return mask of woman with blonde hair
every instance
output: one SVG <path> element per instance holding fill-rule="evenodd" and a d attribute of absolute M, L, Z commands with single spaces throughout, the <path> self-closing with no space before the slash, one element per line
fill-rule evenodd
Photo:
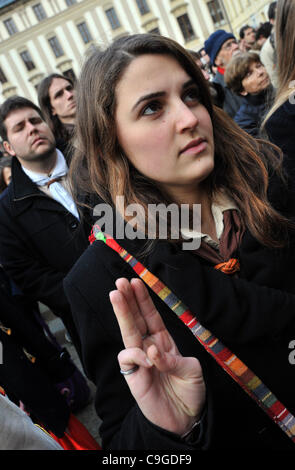
<path fill-rule="evenodd" d="M 93 193 L 102 201 L 95 209 L 97 220 L 90 239 L 91 244 L 65 279 L 65 290 L 71 305 L 74 320 L 81 337 L 83 365 L 88 376 L 97 386 L 95 406 L 102 423 L 100 430 L 104 449 L 188 450 L 221 449 L 294 449 L 294 431 L 283 432 L 278 425 L 283 419 L 292 424 L 295 403 L 293 385 L 294 370 L 288 359 L 288 347 L 295 334 L 294 256 L 292 250 L 294 228 L 288 217 L 293 207 L 280 172 L 279 150 L 269 143 L 253 138 L 244 132 L 220 109 L 212 105 L 208 85 L 189 52 L 171 39 L 149 34 L 139 34 L 120 38 L 104 51 L 94 51 L 82 68 L 77 94 L 77 148 L 71 169 L 77 189 Z M 257 401 L 272 414 L 272 420 L 245 391 L 250 383 L 258 393 Z M 174 216 L 177 209 L 183 216 L 178 233 Z M 195 225 L 195 210 L 201 206 L 201 222 Z M 156 230 L 150 234 L 148 224 L 156 219 Z M 170 207 L 171 215 L 167 214 L 165 231 L 163 209 Z M 151 212 L 156 205 L 159 209 L 159 218 Z M 136 210 L 142 217 L 134 218 Z"/>
<path fill-rule="evenodd" d="M 295 4 L 293 0 L 280 0 L 277 2 L 276 25 L 276 39 L 277 59 L 278 87 L 274 104 L 265 118 L 263 124 L 271 141 L 279 147 L 280 147 L 284 154 L 284 166 L 290 175 L 290 179 L 293 180 L 295 173 L 294 156 L 295 138 L 294 134 L 295 116 L 295 30 L 294 26 L 295 22 Z"/>

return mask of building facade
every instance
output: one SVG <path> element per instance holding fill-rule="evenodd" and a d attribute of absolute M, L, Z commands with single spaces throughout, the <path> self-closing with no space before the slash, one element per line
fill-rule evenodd
<path fill-rule="evenodd" d="M 256 27 L 261 22 L 267 21 L 267 12 L 270 1 L 264 0 L 0 0 L 0 104 L 8 97 L 17 94 L 37 102 L 37 84 L 48 74 L 55 72 L 78 78 L 82 62 L 93 46 L 104 47 L 121 35 L 149 32 L 157 33 L 174 39 L 189 49 L 197 50 L 202 46 L 206 38 L 215 30 L 221 28 L 231 31 L 238 36 L 239 29 L 246 23 Z"/>

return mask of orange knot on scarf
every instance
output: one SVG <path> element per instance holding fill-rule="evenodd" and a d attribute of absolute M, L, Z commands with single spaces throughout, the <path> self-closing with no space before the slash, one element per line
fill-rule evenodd
<path fill-rule="evenodd" d="M 214 268 L 221 271 L 226 274 L 233 274 L 239 271 L 240 269 L 240 264 L 238 260 L 239 259 L 232 258 L 227 261 L 216 265 L 215 264 Z"/>

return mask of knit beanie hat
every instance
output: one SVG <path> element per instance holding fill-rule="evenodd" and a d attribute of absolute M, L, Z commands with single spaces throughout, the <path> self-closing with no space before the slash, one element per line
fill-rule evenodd
<path fill-rule="evenodd" d="M 229 39 L 235 39 L 234 35 L 223 30 L 217 30 L 209 36 L 209 38 L 205 41 L 204 46 L 206 52 L 209 56 L 212 64 L 214 64 L 215 59 L 219 51 L 224 43 L 225 42 Z"/>

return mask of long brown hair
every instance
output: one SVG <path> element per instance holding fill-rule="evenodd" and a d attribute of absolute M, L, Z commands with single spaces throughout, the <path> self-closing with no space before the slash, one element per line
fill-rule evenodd
<path fill-rule="evenodd" d="M 295 86 L 295 6 L 295 2 L 292 0 L 279 0 L 277 3 L 276 18 L 276 24 L 275 28 L 276 34 L 276 53 L 277 57 L 278 85 L 275 101 L 273 106 L 268 113 L 263 122 L 262 126 L 264 126 L 266 122 L 275 111 L 292 95 L 294 100 Z"/>
<path fill-rule="evenodd" d="M 173 40 L 159 36 L 147 34 L 138 34 L 118 39 L 104 51 L 94 51 L 83 66 L 77 90 L 77 148 L 72 162 L 71 173 L 74 187 L 97 194 L 105 201 L 114 204 L 117 195 L 124 195 L 126 204 L 139 203 L 147 210 L 147 204 L 169 202 L 168 197 L 150 180 L 138 172 L 129 161 L 120 147 L 117 139 L 115 118 L 116 100 L 116 86 L 130 62 L 142 54 L 161 54 L 173 56 L 198 85 L 201 102 L 207 109 L 212 119 L 215 145 L 215 167 L 208 179 L 210 192 L 222 189 L 235 201 L 241 212 L 243 221 L 254 236 L 263 244 L 270 247 L 281 247 L 284 243 L 284 236 L 288 222 L 271 206 L 267 198 L 268 184 L 268 173 L 272 167 L 278 172 L 280 167 L 279 149 L 268 143 L 256 140 L 243 131 L 219 108 L 212 106 L 208 85 L 190 54 Z"/>
<path fill-rule="evenodd" d="M 49 89 L 52 83 L 55 78 L 67 80 L 74 88 L 74 82 L 68 77 L 56 73 L 52 73 L 46 77 L 39 83 L 38 88 L 38 99 L 39 105 L 43 115 L 46 122 L 49 126 L 54 134 L 56 141 L 63 140 L 67 141 L 72 136 L 68 134 L 67 129 L 60 120 L 58 116 L 52 114 L 52 107 L 50 102 Z"/>

